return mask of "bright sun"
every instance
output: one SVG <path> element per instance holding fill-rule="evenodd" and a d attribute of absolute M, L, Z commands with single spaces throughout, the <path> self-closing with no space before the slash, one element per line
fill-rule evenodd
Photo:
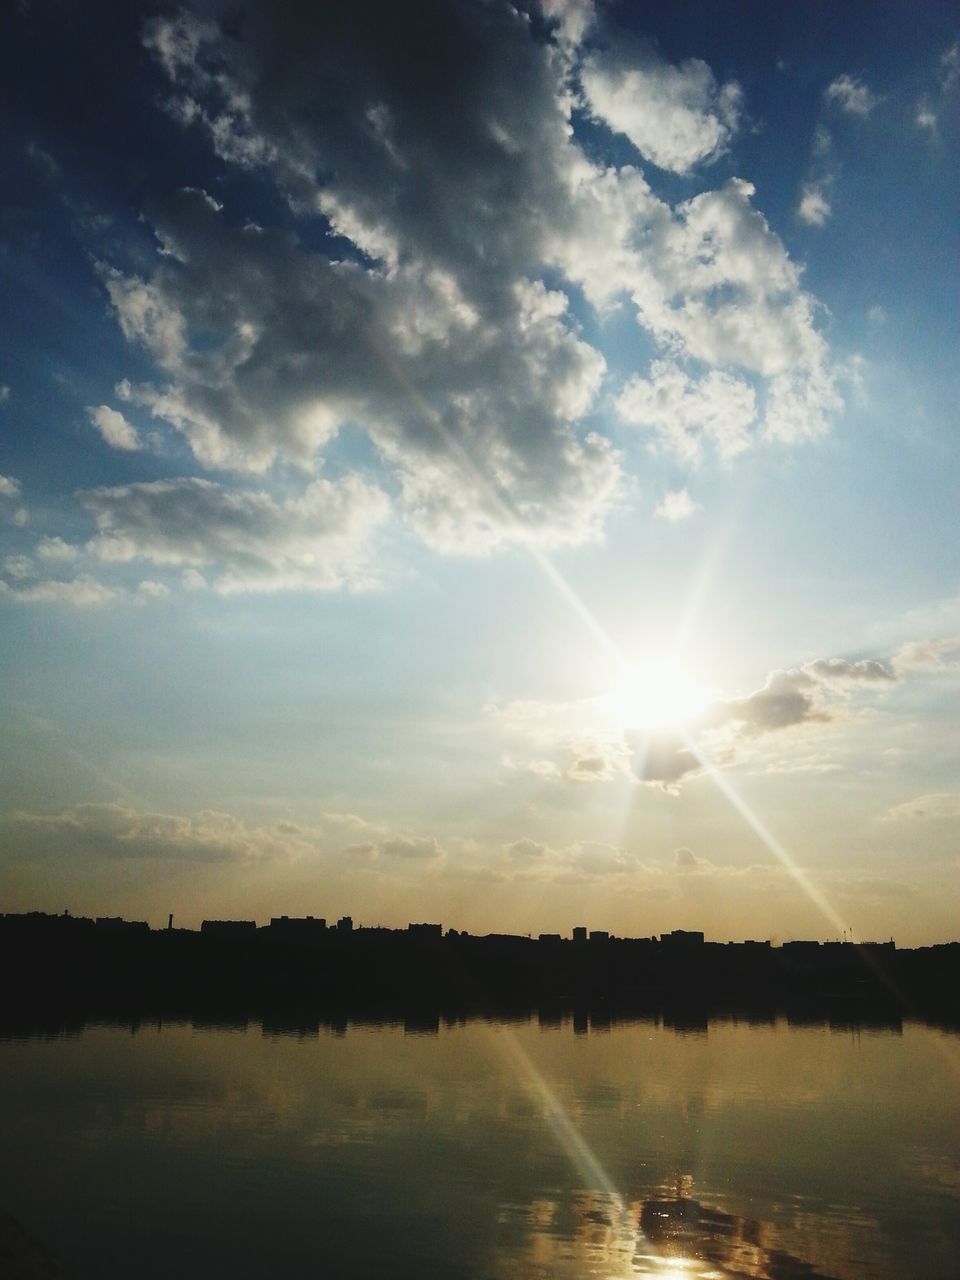
<path fill-rule="evenodd" d="M 701 714 L 715 697 L 714 692 L 702 685 L 676 660 L 666 659 L 625 666 L 611 688 L 596 700 L 603 713 L 625 730 L 655 730 L 678 729 Z"/>

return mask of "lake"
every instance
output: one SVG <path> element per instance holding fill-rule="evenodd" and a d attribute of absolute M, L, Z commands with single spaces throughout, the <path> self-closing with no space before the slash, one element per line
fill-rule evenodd
<path fill-rule="evenodd" d="M 731 1277 L 946 1280 L 960 1275 L 960 1037 L 916 1022 L 886 1029 L 714 1020 L 706 1027 L 669 1026 L 659 1019 L 619 1023 L 526 1020 L 286 1027 L 145 1022 L 137 1026 L 99 1025 L 41 1036 L 6 1032 L 0 1040 L 0 1276 L 4 1249 L 23 1260 L 10 1274 L 86 1277 L 342 1277 L 503 1280 L 650 1275 L 720 1280 Z"/>

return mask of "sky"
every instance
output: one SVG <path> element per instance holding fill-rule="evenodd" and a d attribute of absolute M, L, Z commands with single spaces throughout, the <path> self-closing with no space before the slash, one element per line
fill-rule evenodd
<path fill-rule="evenodd" d="M 598 3 L 582 0 L 151 4 L 24 0 L 0 17 L 0 333 L 0 909 L 122 915 L 155 923 L 310 914 L 397 926 L 423 919 L 473 931 L 564 932 L 579 924 L 632 937 L 701 928 L 711 939 L 886 938 L 917 946 L 960 937 L 960 627 L 958 279 L 960 12 L 954 4 Z"/>

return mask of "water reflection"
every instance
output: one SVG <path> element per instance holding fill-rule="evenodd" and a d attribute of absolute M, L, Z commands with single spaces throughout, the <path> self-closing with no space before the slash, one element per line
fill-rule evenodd
<path fill-rule="evenodd" d="M 497 1220 L 502 1252 L 497 1261 L 497 1274 L 507 1280 L 537 1280 L 541 1277 L 601 1277 L 611 1280 L 639 1276 L 678 1277 L 697 1280 L 839 1280 L 776 1245 L 770 1226 L 712 1208 L 681 1194 L 668 1194 L 625 1205 L 616 1194 L 577 1190 L 564 1199 L 537 1198 L 526 1205 L 504 1205 Z"/>
<path fill-rule="evenodd" d="M 63 1261 L 65 1275 L 157 1280 L 170 1274 L 170 1259 L 151 1242 L 169 1240 L 178 1278 L 332 1275 L 341 1280 L 527 1280 L 683 1276 L 695 1280 L 928 1280 L 960 1274 L 960 1103 L 945 1053 L 956 1058 L 957 1040 L 917 1024 L 864 1036 L 815 1027 L 710 1021 L 706 1031 L 647 1018 L 580 1035 L 569 1018 L 466 1022 L 458 1016 L 398 1016 L 386 1024 L 339 1015 L 291 1015 L 258 1022 L 235 1015 L 184 1023 L 156 1019 L 81 1028 L 0 1042 L 0 1208 Z"/>

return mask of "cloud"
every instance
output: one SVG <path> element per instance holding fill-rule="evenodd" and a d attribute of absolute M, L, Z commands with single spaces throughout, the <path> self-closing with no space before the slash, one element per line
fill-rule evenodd
<path fill-rule="evenodd" d="M 956 42 L 943 53 L 938 62 L 936 75 L 937 83 L 936 90 L 923 96 L 917 104 L 915 118 L 916 125 L 934 135 L 938 132 L 940 113 L 944 107 L 946 100 L 960 82 L 960 42 Z"/>
<path fill-rule="evenodd" d="M 140 582 L 137 589 L 137 596 L 140 600 L 145 601 L 158 600 L 167 598 L 170 594 L 170 589 L 164 584 L 155 580 L 145 579 Z"/>
<path fill-rule="evenodd" d="M 119 412 L 105 405 L 88 408 L 88 414 L 91 421 L 107 444 L 116 449 L 126 451 L 136 451 L 141 447 L 139 438 L 135 429 Z"/>
<path fill-rule="evenodd" d="M 699 858 L 688 847 L 681 847 L 675 850 L 673 858 L 673 869 L 683 874 L 697 873 L 702 874 L 709 874 L 715 870 L 714 865 L 707 860 Z"/>
<path fill-rule="evenodd" d="M 3 570 L 9 577 L 20 580 L 30 578 L 33 574 L 33 566 L 29 557 L 20 554 L 6 556 L 3 562 Z"/>
<path fill-rule="evenodd" d="M 9 400 L 11 393 L 11 389 L 9 385 L 5 384 L 0 384 L 0 405 L 4 404 Z"/>
<path fill-rule="evenodd" d="M 382 857 L 418 860 L 435 860 L 445 857 L 444 851 L 435 838 L 417 838 L 409 836 L 396 836 L 382 842 L 376 847 Z"/>
<path fill-rule="evenodd" d="M 835 772 L 840 766 L 820 742 L 811 739 L 810 731 L 816 727 L 837 729 L 859 716 L 858 703 L 866 694 L 894 688 L 904 675 L 894 659 L 830 657 L 769 673 L 760 687 L 741 697 L 717 697 L 686 722 L 682 730 L 669 728 L 644 731 L 611 724 L 611 714 L 605 696 L 553 703 L 523 700 L 487 708 L 502 731 L 534 744 L 538 754 L 534 761 L 519 763 L 507 756 L 505 764 L 513 773 L 528 771 L 551 781 L 581 784 L 632 780 L 675 793 L 681 785 L 702 774 L 707 765 L 716 769 L 745 764 L 754 774 Z M 937 652 L 952 656 L 953 650 L 941 643 Z M 954 643 L 960 659 L 960 642 Z"/>
<path fill-rule="evenodd" d="M 636 856 L 618 847 L 599 842 L 584 841 L 576 842 L 564 847 L 555 847 L 526 837 L 505 845 L 503 849 L 506 859 L 513 865 L 515 875 L 524 879 L 540 879 L 559 884 L 579 884 L 614 876 L 632 876 L 644 870 Z"/>
<path fill-rule="evenodd" d="M 799 219 L 810 226 L 823 227 L 831 214 L 832 210 L 831 205 L 820 185 L 808 184 L 804 186 L 797 212 Z"/>
<path fill-rule="evenodd" d="M 825 100 L 834 104 L 846 113 L 864 118 L 868 116 L 878 104 L 880 99 L 862 80 L 845 73 L 834 79 L 824 92 Z"/>
<path fill-rule="evenodd" d="M 660 732 L 653 735 L 629 734 L 628 741 L 632 747 L 632 770 L 637 781 L 653 785 L 669 792 L 676 792 L 679 782 L 702 773 L 703 767 L 701 760 L 686 738 L 667 732 Z"/>
<path fill-rule="evenodd" d="M 943 637 L 920 641 L 912 641 L 900 646 L 893 656 L 892 665 L 896 672 L 908 674 L 912 671 L 925 671 L 933 673 L 960 669 L 960 635 L 950 635 Z"/>
<path fill-rule="evenodd" d="M 426 0 L 403 11 L 338 3 L 300 12 L 295 35 L 280 6 L 241 5 L 228 31 L 189 12 L 148 22 L 145 41 L 170 81 L 169 112 L 186 128 L 202 131 L 226 165 L 259 172 L 286 199 L 300 234 L 255 226 L 199 190 L 185 190 L 145 211 L 159 242 L 156 259 L 134 272 L 103 263 L 100 273 L 124 334 L 151 354 L 158 373 L 151 382 L 120 384 L 120 396 L 184 436 L 202 466 L 260 472 L 285 459 L 311 469 L 344 426 L 366 433 L 396 489 L 398 512 L 426 543 L 444 552 L 483 552 L 505 541 L 551 546 L 597 538 L 621 488 L 621 460 L 609 440 L 590 426 L 607 368 L 567 305 L 566 289 L 576 285 L 598 310 L 628 299 L 639 324 L 670 359 L 703 362 L 688 394 L 702 399 L 733 366 L 765 380 L 758 432 L 788 444 L 822 435 L 841 406 L 812 298 L 799 288 L 800 272 L 752 202 L 753 187 L 738 179 L 670 208 L 635 167 L 607 168 L 589 159 L 571 127 L 577 71 L 589 103 L 658 163 L 683 171 L 724 151 L 739 125 L 740 93 L 696 60 L 673 66 L 635 47 L 625 61 L 597 47 L 587 54 L 576 46 L 595 18 L 591 5 L 551 0 L 545 9 L 555 40 L 509 5 L 455 5 Z M 711 444 L 733 457 L 744 433 L 743 411 Z"/>
<path fill-rule="evenodd" d="M 0 595 L 19 603 L 68 604 L 81 608 L 104 604 L 118 597 L 118 590 L 87 575 L 82 575 L 70 580 L 39 580 L 22 586 L 12 587 L 4 582 L 0 582 Z"/>
<path fill-rule="evenodd" d="M 62 847 L 72 855 L 84 853 L 106 858 L 156 859 L 189 862 L 229 862 L 258 861 L 281 852 L 280 844 L 228 814 L 204 810 L 193 818 L 134 810 L 119 804 L 84 803 L 47 813 L 20 811 L 13 815 L 13 825 L 48 848 Z"/>
<path fill-rule="evenodd" d="M 890 662 L 878 659 L 849 660 L 840 658 L 819 659 L 804 666 L 803 671 L 819 680 L 827 682 L 893 682 L 897 680 L 897 674 Z"/>
<path fill-rule="evenodd" d="M 752 431 L 757 415 L 755 392 L 749 384 L 726 373 L 713 371 L 698 379 L 689 377 L 674 360 L 656 360 L 651 366 L 649 378 L 634 377 L 625 386 L 616 403 L 620 417 L 632 425 L 652 429 L 658 444 L 693 466 L 702 459 L 705 446 L 710 445 L 722 458 L 731 458 L 749 448 L 753 442 Z"/>
<path fill-rule="evenodd" d="M 228 813 L 204 809 L 193 816 L 142 811 L 122 803 L 82 803 L 50 811 L 17 811 L 0 823 L 0 840 L 28 856 L 48 855 L 72 859 L 154 860 L 194 864 L 214 863 L 319 862 L 344 869 L 362 863 L 376 863 L 377 874 L 388 875 L 392 866 L 399 875 L 404 862 L 440 864 L 446 854 L 435 839 L 390 831 L 386 825 L 349 813 L 326 812 L 317 825 L 303 825 L 287 820 L 266 826 L 252 824 Z M 351 836 L 356 843 L 344 843 Z"/>
<path fill-rule="evenodd" d="M 580 74 L 586 100 L 594 116 L 628 138 L 642 155 L 662 169 L 684 174 L 699 163 L 714 160 L 726 150 L 738 127 L 741 113 L 742 92 L 735 81 L 720 86 L 706 63 L 694 58 L 675 66 L 655 58 L 649 53 L 639 56 L 622 48 L 593 53 L 584 60 Z"/>
<path fill-rule="evenodd" d="M 228 489 L 209 480 L 185 477 L 84 491 L 79 497 L 96 518 L 99 532 L 87 548 L 102 560 L 115 564 L 142 559 L 157 565 L 194 568 L 211 566 L 216 573 L 215 586 L 222 593 L 287 589 L 329 590 L 342 586 L 362 587 L 371 581 L 369 541 L 376 527 L 387 517 L 388 502 L 383 492 L 352 475 L 337 483 L 318 478 L 298 496 L 280 502 L 263 491 Z"/>
<path fill-rule="evenodd" d="M 932 820 L 955 819 L 960 817 L 960 793 L 941 793 L 925 794 L 892 807 L 887 811 L 885 818 L 892 821 L 903 820 Z"/>
<path fill-rule="evenodd" d="M 504 846 L 504 852 L 510 860 L 523 862 L 531 860 L 540 860 L 545 858 L 553 852 L 546 844 L 528 838 L 524 838 L 512 842 Z"/>
<path fill-rule="evenodd" d="M 932 133 L 936 133 L 939 121 L 938 115 L 929 98 L 923 98 L 918 102 L 915 115 L 915 122 L 918 127 Z"/>
<path fill-rule="evenodd" d="M 683 521 L 691 517 L 699 508 L 699 504 L 694 501 L 685 487 L 678 490 L 667 491 L 662 498 L 655 509 L 654 514 L 658 517 L 672 523 Z"/>
<path fill-rule="evenodd" d="M 629 754 L 625 744 L 612 736 L 588 736 L 576 738 L 564 744 L 572 759 L 565 772 L 565 778 L 576 783 L 589 783 L 609 782 L 622 777 L 629 772 Z"/>
<path fill-rule="evenodd" d="M 79 552 L 77 548 L 69 544 L 59 537 L 52 537 L 44 536 L 38 542 L 35 549 L 36 556 L 41 560 L 64 561 L 68 562 L 77 558 Z"/>
<path fill-rule="evenodd" d="M 16 499 L 20 493 L 20 483 L 17 478 L 0 475 L 0 498 L 5 498 Z"/>

